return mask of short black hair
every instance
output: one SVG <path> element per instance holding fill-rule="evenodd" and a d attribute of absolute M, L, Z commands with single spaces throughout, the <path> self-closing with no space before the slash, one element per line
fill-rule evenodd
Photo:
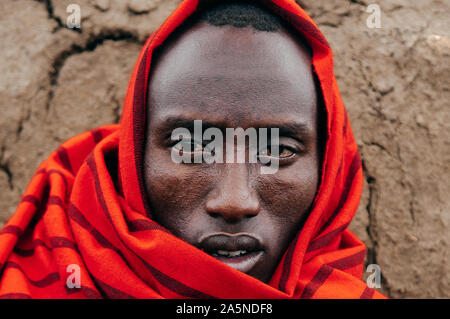
<path fill-rule="evenodd" d="M 243 28 L 249 26 L 259 31 L 276 32 L 280 30 L 282 26 L 282 22 L 281 18 L 262 7 L 256 4 L 245 1 L 226 1 L 201 11 L 193 20 L 205 22 L 215 26 L 221 26 L 230 25 L 239 28 Z"/>

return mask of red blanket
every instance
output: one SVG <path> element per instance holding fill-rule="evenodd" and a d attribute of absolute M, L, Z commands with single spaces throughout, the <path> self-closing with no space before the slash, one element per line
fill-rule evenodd
<path fill-rule="evenodd" d="M 333 73 L 332 52 L 326 40 L 315 24 L 293 0 L 261 0 L 271 10 L 293 25 L 309 43 L 313 51 L 313 65 L 319 79 L 326 107 L 327 123 L 327 139 L 320 187 L 308 219 L 283 256 L 269 284 L 265 283 L 229 267 L 170 233 L 151 219 L 151 213 L 146 204 L 142 170 L 143 166 L 146 96 L 152 53 L 197 7 L 200 0 L 185 0 L 147 41 L 140 54 L 130 81 L 120 125 L 109 125 L 77 136 L 64 143 L 42 163 L 30 183 L 15 213 L 0 232 L 0 298 L 368 298 L 384 297 L 361 281 L 365 251 L 365 245 L 347 229 L 357 209 L 362 190 L 363 180 L 360 156 Z M 69 288 L 67 281 L 74 283 L 73 276 L 79 274 L 81 286 Z"/>

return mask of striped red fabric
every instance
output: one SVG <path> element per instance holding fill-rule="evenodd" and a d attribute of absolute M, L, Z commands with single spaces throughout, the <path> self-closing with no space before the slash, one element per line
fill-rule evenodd
<path fill-rule="evenodd" d="M 338 89 L 333 72 L 332 52 L 325 38 L 314 23 L 294 0 L 259 0 L 262 4 L 293 25 L 308 42 L 313 50 L 313 66 L 322 88 L 327 120 L 327 139 L 320 186 L 309 217 L 287 250 L 268 284 L 231 268 L 175 236 L 152 220 L 144 189 L 143 166 L 146 98 L 152 53 L 181 23 L 195 11 L 203 0 L 184 0 L 156 32 L 152 33 L 142 49 L 130 80 L 120 125 L 107 125 L 72 138 L 64 143 L 42 163 L 27 188 L 15 213 L 0 232 L 0 298 L 289 298 L 382 298 L 381 293 L 369 288 L 361 279 L 366 246 L 347 229 L 355 213 L 361 196 L 363 181 L 359 154 Z M 68 281 L 73 274 L 73 265 L 78 266 L 80 285 L 72 288 Z"/>

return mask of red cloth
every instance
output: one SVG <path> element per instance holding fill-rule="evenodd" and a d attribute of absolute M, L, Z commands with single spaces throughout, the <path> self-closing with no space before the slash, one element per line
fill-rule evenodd
<path fill-rule="evenodd" d="M 318 298 L 368 298 L 384 297 L 361 281 L 366 246 L 346 228 L 355 214 L 361 196 L 363 181 L 360 157 L 333 73 L 331 49 L 315 24 L 295 2 L 290 0 L 261 1 L 271 10 L 292 24 L 307 40 L 313 50 L 313 63 L 323 92 L 327 117 L 327 140 L 320 188 L 309 217 L 283 256 L 269 284 L 265 283 L 229 267 L 171 234 L 152 220 L 146 204 L 142 170 L 143 166 L 146 96 L 152 53 L 197 7 L 200 0 L 184 0 L 157 31 L 152 34 L 142 49 L 130 81 L 120 125 L 109 125 L 77 136 L 64 143 L 43 162 L 32 179 L 15 213 L 0 232 L 0 298 Z M 79 264 L 81 273 L 81 288 L 67 288 L 66 281 L 69 275 L 67 265 Z"/>

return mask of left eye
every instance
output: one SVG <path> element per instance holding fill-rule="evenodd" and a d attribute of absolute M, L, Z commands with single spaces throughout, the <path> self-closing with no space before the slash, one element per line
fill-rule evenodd
<path fill-rule="evenodd" d="M 188 139 L 177 142 L 177 143 L 174 147 L 174 148 L 184 152 L 189 152 L 188 150 L 192 150 L 190 152 L 195 153 L 204 151 L 204 147 L 203 147 L 202 143 L 197 142 L 193 140 L 186 140 Z"/>
<path fill-rule="evenodd" d="M 276 157 L 281 158 L 287 158 L 291 157 L 296 153 L 292 151 L 292 150 L 288 148 L 283 146 L 279 146 L 279 155 L 277 156 Z M 264 156 L 275 157 L 275 156 L 271 153 L 271 147 L 269 146 L 261 152 L 260 151 L 260 156 Z"/>

